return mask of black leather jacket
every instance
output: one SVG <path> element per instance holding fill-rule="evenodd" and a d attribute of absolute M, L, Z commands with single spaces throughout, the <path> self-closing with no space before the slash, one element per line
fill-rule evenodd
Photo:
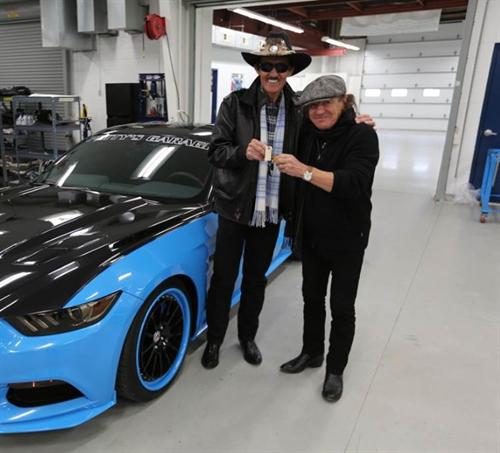
<path fill-rule="evenodd" d="M 214 183 L 215 209 L 223 217 L 241 224 L 249 224 L 253 215 L 258 171 L 258 161 L 251 161 L 246 158 L 246 149 L 249 143 L 253 138 L 260 139 L 260 121 L 259 100 L 260 80 L 258 77 L 249 88 L 233 92 L 224 99 L 220 107 L 211 144 L 208 155 L 210 163 L 215 166 Z M 287 83 L 284 90 L 286 114 L 283 151 L 292 154 L 296 154 L 301 117 L 299 109 L 294 105 L 295 93 Z M 280 180 L 280 191 L 279 210 L 282 217 L 289 220 L 293 209 L 293 190 L 295 183 L 291 177 L 282 174 Z"/>

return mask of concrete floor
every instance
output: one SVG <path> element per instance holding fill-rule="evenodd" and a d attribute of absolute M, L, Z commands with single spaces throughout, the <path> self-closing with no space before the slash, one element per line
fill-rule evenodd
<path fill-rule="evenodd" d="M 344 397 L 336 404 L 325 403 L 320 396 L 324 369 L 308 370 L 298 376 L 279 373 L 279 365 L 299 352 L 301 337 L 301 272 L 299 262 L 288 262 L 269 284 L 258 339 L 265 360 L 260 367 L 253 367 L 242 360 L 236 337 L 235 319 L 231 323 L 218 368 L 207 372 L 200 363 L 203 346 L 189 353 L 179 379 L 163 397 L 148 404 L 120 404 L 95 420 L 75 429 L 49 433 L 0 437 L 0 452 L 32 452 L 42 453 L 77 452 L 287 452 L 500 452 L 500 217 L 494 215 L 485 225 L 478 223 L 478 207 L 448 203 L 435 204 L 432 200 L 444 136 L 435 135 L 380 132 L 382 158 L 376 175 L 372 237 L 366 255 L 357 302 L 357 331 L 345 378 Z"/>

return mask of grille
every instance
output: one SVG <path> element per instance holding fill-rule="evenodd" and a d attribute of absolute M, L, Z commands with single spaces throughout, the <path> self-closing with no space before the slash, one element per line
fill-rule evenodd
<path fill-rule="evenodd" d="M 12 404 L 19 407 L 35 407 L 64 402 L 73 399 L 83 396 L 81 392 L 71 385 L 63 381 L 51 380 L 49 381 L 41 381 L 24 383 L 10 384 L 7 394 L 7 400 Z"/>

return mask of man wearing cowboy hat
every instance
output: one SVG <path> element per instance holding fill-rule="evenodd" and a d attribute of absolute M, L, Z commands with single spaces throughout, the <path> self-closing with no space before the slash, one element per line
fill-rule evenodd
<path fill-rule="evenodd" d="M 285 33 L 270 33 L 258 52 L 242 52 L 243 59 L 256 69 L 258 76 L 249 88 L 233 92 L 224 99 L 220 107 L 208 159 L 215 167 L 214 187 L 215 207 L 219 215 L 219 222 L 214 260 L 214 271 L 207 300 L 207 344 L 202 357 L 203 366 L 210 369 L 218 365 L 220 348 L 227 329 L 232 296 L 243 253 L 243 276 L 238 317 L 238 336 L 245 360 L 254 365 L 260 365 L 262 357 L 254 340 L 258 327 L 258 319 L 263 305 L 266 282 L 265 274 L 271 262 L 279 228 L 280 218 L 290 218 L 292 209 L 293 179 L 286 175 L 281 175 L 270 159 L 283 151 L 294 152 L 297 142 L 299 127 L 299 113 L 294 104 L 295 93 L 286 82 L 287 78 L 305 69 L 311 63 L 311 57 L 293 50 Z"/>
<path fill-rule="evenodd" d="M 279 229 L 280 219 L 291 220 L 294 199 L 294 182 L 292 177 L 280 173 L 272 162 L 273 158 L 283 152 L 295 154 L 301 122 L 300 111 L 295 106 L 296 95 L 286 81 L 288 76 L 295 75 L 311 64 L 311 56 L 293 50 L 286 33 L 270 33 L 258 52 L 242 52 L 243 59 L 256 69 L 258 76 L 249 88 L 233 92 L 224 99 L 220 107 L 209 153 L 209 160 L 215 166 L 214 185 L 215 208 L 219 215 L 219 221 L 214 260 L 214 271 L 207 299 L 207 344 L 201 360 L 203 366 L 208 369 L 216 367 L 219 361 L 219 350 L 227 329 L 234 286 L 239 271 L 241 258 L 243 253 L 243 275 L 238 316 L 238 336 L 245 361 L 258 366 L 263 360 L 255 341 L 267 281 L 265 274 L 271 262 Z M 373 124 L 372 117 L 365 115 L 356 120 Z"/>

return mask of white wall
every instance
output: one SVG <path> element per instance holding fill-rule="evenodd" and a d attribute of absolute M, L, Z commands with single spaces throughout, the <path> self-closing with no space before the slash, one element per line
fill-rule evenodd
<path fill-rule="evenodd" d="M 348 42 L 362 47 L 361 51 L 357 52 L 353 52 L 349 51 L 347 55 L 342 57 L 312 57 L 311 65 L 306 69 L 297 75 L 289 78 L 288 80 L 293 89 L 297 91 L 301 90 L 311 81 L 320 75 L 338 73 L 346 78 L 348 91 L 359 97 L 361 73 L 363 64 L 363 57 L 364 39 L 356 39 Z M 212 69 L 218 69 L 217 102 L 217 108 L 225 96 L 231 92 L 231 80 L 232 74 L 242 74 L 243 80 L 243 87 L 248 88 L 256 77 L 257 75 L 256 71 L 242 59 L 241 53 L 241 49 L 222 46 L 214 44 L 212 47 L 212 61 L 211 65 Z"/>
<path fill-rule="evenodd" d="M 355 96 L 358 103 L 359 103 L 361 92 L 361 83 L 365 58 L 366 39 L 343 39 L 344 42 L 359 47 L 359 51 L 348 50 L 346 55 L 341 57 L 322 57 L 323 70 L 342 74 L 346 74 L 347 91 Z"/>
<path fill-rule="evenodd" d="M 211 17 L 207 19 L 206 11 L 200 16 L 205 20 L 195 24 L 196 10 L 194 6 L 190 6 L 182 0 L 158 0 L 158 14 L 166 18 L 169 41 L 165 38 L 160 39 L 161 47 L 161 54 L 163 58 L 163 67 L 161 72 L 165 73 L 167 97 L 169 116 L 169 121 L 197 120 L 194 110 L 196 90 L 209 91 L 208 62 L 205 84 L 201 83 L 196 87 L 195 75 L 198 70 L 195 65 L 204 65 L 204 60 L 195 60 L 195 38 L 203 39 L 204 33 L 198 33 L 200 28 L 211 27 Z M 169 55 L 168 43 L 170 43 L 170 52 L 172 56 L 172 63 L 175 73 L 179 95 L 178 98 Z M 155 11 L 153 7 L 153 0 L 149 0 L 151 13 Z M 188 118 L 188 113 L 194 117 Z"/>
<path fill-rule="evenodd" d="M 197 8 L 195 11 L 196 18 L 195 33 L 196 33 L 195 40 L 196 44 L 195 53 L 194 74 L 194 88 L 193 92 L 194 100 L 194 104 L 193 119 L 194 123 L 207 123 L 211 121 L 211 75 L 212 47 L 213 10 L 207 8 Z M 200 46 L 199 43 L 207 43 Z"/>
<path fill-rule="evenodd" d="M 246 63 L 242 58 L 240 49 L 213 45 L 212 50 L 212 58 L 211 69 L 218 69 L 217 96 L 217 109 L 224 97 L 228 95 L 231 91 L 231 80 L 232 74 L 242 74 L 243 82 L 243 88 L 248 88 L 251 84 L 257 75 L 255 69 Z"/>
<path fill-rule="evenodd" d="M 119 32 L 118 36 L 100 35 L 96 37 L 97 46 L 95 51 L 83 52 L 73 52 L 70 57 L 72 85 L 72 92 L 79 94 L 86 105 L 92 118 L 92 129 L 96 131 L 106 127 L 105 83 L 129 83 L 138 82 L 138 73 L 165 73 L 169 121 L 180 120 L 179 112 L 188 112 L 194 96 L 194 78 L 191 57 L 194 52 L 194 7 L 185 6 L 181 0 L 149 0 L 149 11 L 158 13 L 166 18 L 169 41 L 165 38 L 155 41 L 149 40 L 142 34 L 129 34 L 125 32 Z M 179 95 L 179 100 L 170 61 L 168 44 L 169 42 Z M 207 26 L 212 27 L 209 21 Z"/>
<path fill-rule="evenodd" d="M 477 135 L 494 45 L 500 42 L 500 28 L 498 23 L 500 16 L 500 0 L 479 0 L 475 18 L 473 32 L 464 81 L 457 122 L 446 191 L 449 194 L 456 194 L 461 191 L 469 179 L 471 166 L 475 148 Z"/>
<path fill-rule="evenodd" d="M 164 72 L 161 54 L 161 42 L 145 39 L 143 44 L 143 34 L 136 34 L 132 35 L 125 32 L 120 32 L 117 37 L 101 35 L 96 37 L 97 43 L 95 51 L 83 52 L 72 52 L 71 57 L 72 92 L 79 94 L 82 100 L 87 106 L 89 114 L 92 118 L 92 130 L 97 131 L 106 127 L 106 110 L 105 83 L 138 83 L 138 73 L 159 72 Z"/>
<path fill-rule="evenodd" d="M 133 35 L 121 31 L 118 36 L 101 35 L 96 37 L 96 50 L 87 52 L 74 52 L 70 55 L 72 92 L 79 94 L 86 105 L 92 118 L 92 129 L 97 131 L 106 127 L 106 112 L 105 83 L 131 83 L 138 82 L 138 74 L 142 72 L 160 72 L 166 75 L 169 120 L 179 120 L 176 92 L 170 64 L 166 39 L 155 41 L 144 39 L 141 34 Z M 218 106 L 231 89 L 231 77 L 233 73 L 243 74 L 244 86 L 248 87 L 257 75 L 254 69 L 244 62 L 241 56 L 241 49 L 212 45 L 209 40 L 211 25 L 208 18 L 212 11 L 205 11 L 202 20 L 203 24 L 197 24 L 196 31 L 200 33 L 201 26 L 207 25 L 207 30 L 203 30 L 203 38 L 196 37 L 203 42 L 198 46 L 197 65 L 205 67 L 211 60 L 211 68 L 218 68 Z M 193 94 L 188 81 L 193 69 L 188 67 L 189 27 L 180 26 L 189 20 L 189 13 L 179 0 L 160 0 L 155 6 L 159 12 L 167 17 L 167 30 L 169 34 L 173 62 L 180 94 L 180 110 L 187 111 L 189 100 Z M 290 78 L 290 82 L 294 89 L 300 90 L 311 80 L 322 74 L 331 73 L 341 73 L 346 76 L 348 90 L 358 96 L 361 73 L 363 52 L 349 52 L 345 57 L 313 57 L 311 65 L 299 75 Z M 209 73 L 197 67 L 198 77 L 195 81 L 195 103 L 194 122 L 210 122 L 210 104 Z M 363 46 L 364 40 L 349 40 L 356 45 Z"/>

